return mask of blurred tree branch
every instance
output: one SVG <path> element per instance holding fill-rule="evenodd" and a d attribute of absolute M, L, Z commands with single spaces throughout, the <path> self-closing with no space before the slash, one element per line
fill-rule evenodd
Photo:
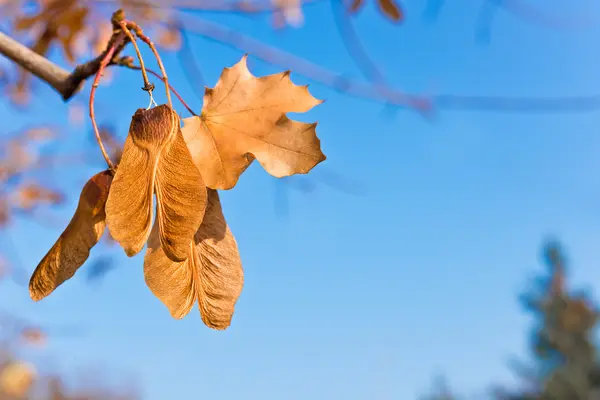
<path fill-rule="evenodd" d="M 38 77 L 47 83 L 64 97 L 67 92 L 67 82 L 69 79 L 70 73 L 46 58 L 38 54 L 26 46 L 13 39 L 0 31 L 0 53 Z"/>
<path fill-rule="evenodd" d="M 37 53 L 4 33 L 0 32 L 0 53 L 31 73 L 44 81 L 59 93 L 64 101 L 69 101 L 79 89 L 82 83 L 87 79 L 94 75 L 99 69 L 101 60 L 105 55 L 105 51 L 97 57 L 83 64 L 78 65 L 71 73 L 54 63 L 47 58 Z M 116 55 L 125 47 L 126 43 L 118 47 Z"/>

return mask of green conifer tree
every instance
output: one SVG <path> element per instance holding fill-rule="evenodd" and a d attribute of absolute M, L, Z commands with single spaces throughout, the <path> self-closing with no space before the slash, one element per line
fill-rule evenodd
<path fill-rule="evenodd" d="M 527 387 L 515 394 L 497 396 L 502 399 L 519 400 L 593 400 L 600 399 L 600 369 L 593 334 L 598 318 L 598 312 L 589 294 L 569 290 L 566 283 L 566 260 L 559 244 L 551 241 L 544 247 L 544 258 L 547 270 L 545 274 L 538 278 L 533 289 L 522 296 L 522 300 L 527 311 L 533 315 L 536 320 L 536 325 L 532 335 L 531 349 L 533 354 L 532 373 L 528 373 Z"/>

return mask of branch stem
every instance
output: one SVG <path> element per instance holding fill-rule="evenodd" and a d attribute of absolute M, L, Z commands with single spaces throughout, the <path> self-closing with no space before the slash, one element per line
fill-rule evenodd
<path fill-rule="evenodd" d="M 45 57 L 38 54 L 25 45 L 15 40 L 2 32 L 0 32 L 0 53 L 45 82 L 61 95 L 63 101 L 67 102 L 77 93 L 85 80 L 93 76 L 98 70 L 102 60 L 106 56 L 106 51 L 101 54 L 97 57 L 83 64 L 79 65 L 70 73 Z M 115 47 L 113 57 L 119 54 L 123 49 L 126 43 L 122 42 L 120 45 Z"/>
<path fill-rule="evenodd" d="M 191 115 L 198 116 L 192 109 L 185 101 L 182 97 L 170 83 L 165 83 Z M 125 62 L 119 64 L 129 69 L 134 70 L 142 70 L 139 66 L 134 65 L 130 63 Z M 160 74 L 153 70 L 147 67 L 147 72 L 159 79 L 164 83 L 165 82 L 164 78 Z"/>
<path fill-rule="evenodd" d="M 0 31 L 0 53 L 31 73 L 37 76 L 48 84 L 62 95 L 66 92 L 66 83 L 69 79 L 70 73 L 34 51 Z"/>
<path fill-rule="evenodd" d="M 94 102 L 95 98 L 95 93 L 104 70 L 106 67 L 113 59 L 117 49 L 125 42 L 125 36 L 123 32 L 116 35 L 115 39 L 111 41 L 101 61 L 92 85 L 92 88 L 90 93 L 89 106 L 90 117 L 97 142 L 104 158 L 110 170 L 115 170 L 115 167 L 110 158 L 104 146 L 100 135 L 95 116 Z"/>
<path fill-rule="evenodd" d="M 152 91 L 154 87 L 149 81 L 147 73 L 141 52 L 134 36 L 129 29 L 125 20 L 119 21 L 119 25 L 121 29 L 128 38 L 134 47 L 137 57 L 139 61 L 144 84 L 143 90 L 147 91 L 152 99 Z"/>
<path fill-rule="evenodd" d="M 162 74 L 162 81 L 164 82 L 168 106 L 172 109 L 172 101 L 170 93 L 170 86 L 168 82 L 168 77 L 161 58 L 154 44 L 149 37 L 144 34 L 140 26 L 136 23 L 130 20 L 129 23 L 132 27 L 134 31 L 139 38 L 146 43 L 153 53 L 157 61 L 160 70 Z M 140 66 L 142 66 L 142 70 L 143 72 L 143 67 L 140 62 Z"/>

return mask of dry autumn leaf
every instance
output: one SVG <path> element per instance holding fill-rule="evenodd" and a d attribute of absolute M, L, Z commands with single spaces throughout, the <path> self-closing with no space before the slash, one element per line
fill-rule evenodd
<path fill-rule="evenodd" d="M 140 109 L 133 116 L 129 131 L 106 205 L 107 224 L 112 237 L 121 244 L 128 256 L 132 256 L 140 252 L 149 237 L 152 225 L 153 192 L 157 198 L 156 216 L 161 244 L 170 260 L 183 261 L 188 257 L 189 245 L 202 220 L 206 206 L 206 191 L 201 175 L 195 166 L 180 129 L 179 117 L 168 105 L 161 105 L 148 110 Z"/>
<path fill-rule="evenodd" d="M 41 347 L 45 346 L 47 341 L 47 337 L 45 333 L 41 329 L 37 327 L 26 327 L 21 330 L 20 338 L 27 344 L 31 346 Z"/>
<path fill-rule="evenodd" d="M 0 388 L 6 395 L 13 396 L 16 398 L 20 398 L 26 395 L 30 390 L 36 376 L 36 371 L 34 367 L 27 363 L 17 361 L 10 363 L 0 370 Z"/>
<path fill-rule="evenodd" d="M 38 27 L 41 33 L 32 47 L 38 53 L 44 55 L 48 52 L 54 41 L 60 43 L 66 58 L 71 63 L 75 63 L 76 59 L 76 53 L 74 50 L 75 39 L 84 31 L 85 25 L 89 12 L 88 6 L 82 6 L 75 0 L 67 0 L 63 1 L 54 1 L 44 2 L 41 6 L 38 13 L 32 16 L 17 17 L 14 21 L 14 27 L 15 31 L 27 31 Z"/>
<path fill-rule="evenodd" d="M 68 120 L 71 124 L 80 126 L 84 123 L 86 114 L 86 110 L 82 103 L 71 103 L 68 107 Z"/>
<path fill-rule="evenodd" d="M 2 227 L 8 223 L 10 219 L 11 209 L 10 210 L 10 205 L 7 199 L 0 197 L 0 227 Z"/>
<path fill-rule="evenodd" d="M 289 112 L 305 112 L 322 103 L 310 94 L 307 86 L 298 86 L 291 82 L 288 71 L 258 78 L 252 75 L 246 65 L 247 56 L 243 56 L 242 60 L 230 68 L 225 68 L 214 89 L 206 88 L 201 115 L 184 119 L 183 133 L 191 153 L 195 154 L 196 164 L 207 186 L 214 189 L 231 189 L 237 182 L 240 176 L 252 162 L 255 157 L 268 173 L 276 177 L 282 177 L 300 173 L 306 173 L 326 158 L 320 148 L 320 142 L 316 135 L 316 123 L 311 124 L 290 120 L 285 114 Z"/>
<path fill-rule="evenodd" d="M 86 184 L 82 190 L 77 208 L 73 217 L 66 228 L 57 241 L 36 268 L 30 280 L 29 285 L 30 296 L 34 301 L 38 301 L 49 295 L 59 286 L 74 275 L 89 256 L 90 250 L 99 240 L 105 230 L 105 205 L 112 179 L 111 171 L 103 171 L 93 176 Z"/>
<path fill-rule="evenodd" d="M 51 128 L 41 126 L 39 127 L 32 128 L 25 131 L 24 136 L 29 140 L 41 142 L 56 138 L 56 134 Z"/>
<path fill-rule="evenodd" d="M 174 318 L 181 319 L 190 312 L 194 304 L 198 302 L 202 320 L 209 327 L 221 330 L 230 326 L 235 304 L 241 293 L 243 285 L 243 271 L 236 242 L 225 221 L 217 191 L 208 188 L 208 204 L 202 224 L 188 245 L 189 258 L 182 262 L 174 262 L 167 257 L 161 247 L 156 224 L 149 239 L 144 262 L 145 280 L 152 293 L 165 304 Z"/>
<path fill-rule="evenodd" d="M 385 15 L 393 21 L 398 22 L 402 21 L 404 16 L 401 7 L 396 4 L 395 0 L 378 0 L 379 7 L 384 15 Z"/>
<path fill-rule="evenodd" d="M 355 13 L 359 11 L 362 7 L 364 4 L 364 0 L 353 0 L 352 4 L 350 6 L 350 11 L 351 13 Z"/>
<path fill-rule="evenodd" d="M 42 204 L 55 205 L 60 204 L 63 200 L 63 196 L 62 194 L 35 183 L 26 183 L 15 188 L 11 198 L 13 204 L 17 207 L 25 211 L 30 211 L 37 206 Z"/>
<path fill-rule="evenodd" d="M 380 10 L 386 17 L 395 22 L 401 22 L 404 18 L 403 9 L 397 4 L 395 0 L 376 0 Z M 350 14 L 354 14 L 360 11 L 360 10 L 365 4 L 364 0 L 353 0 L 349 7 Z"/>
<path fill-rule="evenodd" d="M 101 54 L 105 49 L 108 42 L 112 35 L 113 31 L 111 24 L 104 21 L 102 23 L 94 25 L 94 27 L 88 26 L 89 31 L 88 36 L 92 37 L 90 45 L 93 54 Z"/>
<path fill-rule="evenodd" d="M 172 27 L 167 28 L 162 26 L 157 26 L 155 29 L 154 35 L 156 38 L 156 44 L 164 49 L 174 51 L 181 49 L 182 39 L 181 31 Z"/>

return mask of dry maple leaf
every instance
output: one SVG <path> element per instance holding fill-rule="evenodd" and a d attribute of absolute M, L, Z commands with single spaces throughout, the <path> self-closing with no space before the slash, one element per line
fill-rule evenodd
<path fill-rule="evenodd" d="M 189 245 L 202 220 L 206 206 L 206 192 L 202 177 L 194 164 L 181 132 L 178 115 L 167 105 L 161 105 L 148 110 L 140 109 L 133 116 L 129 131 L 106 205 L 107 223 L 111 235 L 122 246 L 129 257 L 139 253 L 150 235 L 152 223 L 153 192 L 157 200 L 156 215 L 161 245 L 169 258 L 175 261 L 183 261 L 188 257 Z"/>
<path fill-rule="evenodd" d="M 237 182 L 240 176 L 252 162 L 255 157 L 268 173 L 276 177 L 282 177 L 300 173 L 306 173 L 326 158 L 320 148 L 320 142 L 316 135 L 316 123 L 311 124 L 291 120 L 286 116 L 287 112 L 305 112 L 322 103 L 310 94 L 307 86 L 297 86 L 290 80 L 289 71 L 257 78 L 251 74 L 246 65 L 247 55 L 231 68 L 225 68 L 214 89 L 206 88 L 201 115 L 184 119 L 183 133 L 191 153 L 198 159 L 196 164 L 207 186 L 214 189 L 231 189 Z"/>
<path fill-rule="evenodd" d="M 105 229 L 105 206 L 112 180 L 112 173 L 107 170 L 94 175 L 83 187 L 77 208 L 74 215 L 66 228 L 57 241 L 36 268 L 30 280 L 29 285 L 30 296 L 34 301 L 38 301 L 49 295 L 60 285 L 72 277 L 88 258 L 91 248 L 97 244 Z"/>
<path fill-rule="evenodd" d="M 144 262 L 144 273 L 146 283 L 155 296 L 165 304 L 174 318 L 181 319 L 190 312 L 194 304 L 198 302 L 202 320 L 209 327 L 221 330 L 230 326 L 235 304 L 241 293 L 243 285 L 243 271 L 236 242 L 225 221 L 217 191 L 212 189 L 208 189 L 208 203 L 202 224 L 188 245 L 189 258 L 182 262 L 174 262 L 167 257 L 161 247 L 156 224 L 150 236 Z"/>

